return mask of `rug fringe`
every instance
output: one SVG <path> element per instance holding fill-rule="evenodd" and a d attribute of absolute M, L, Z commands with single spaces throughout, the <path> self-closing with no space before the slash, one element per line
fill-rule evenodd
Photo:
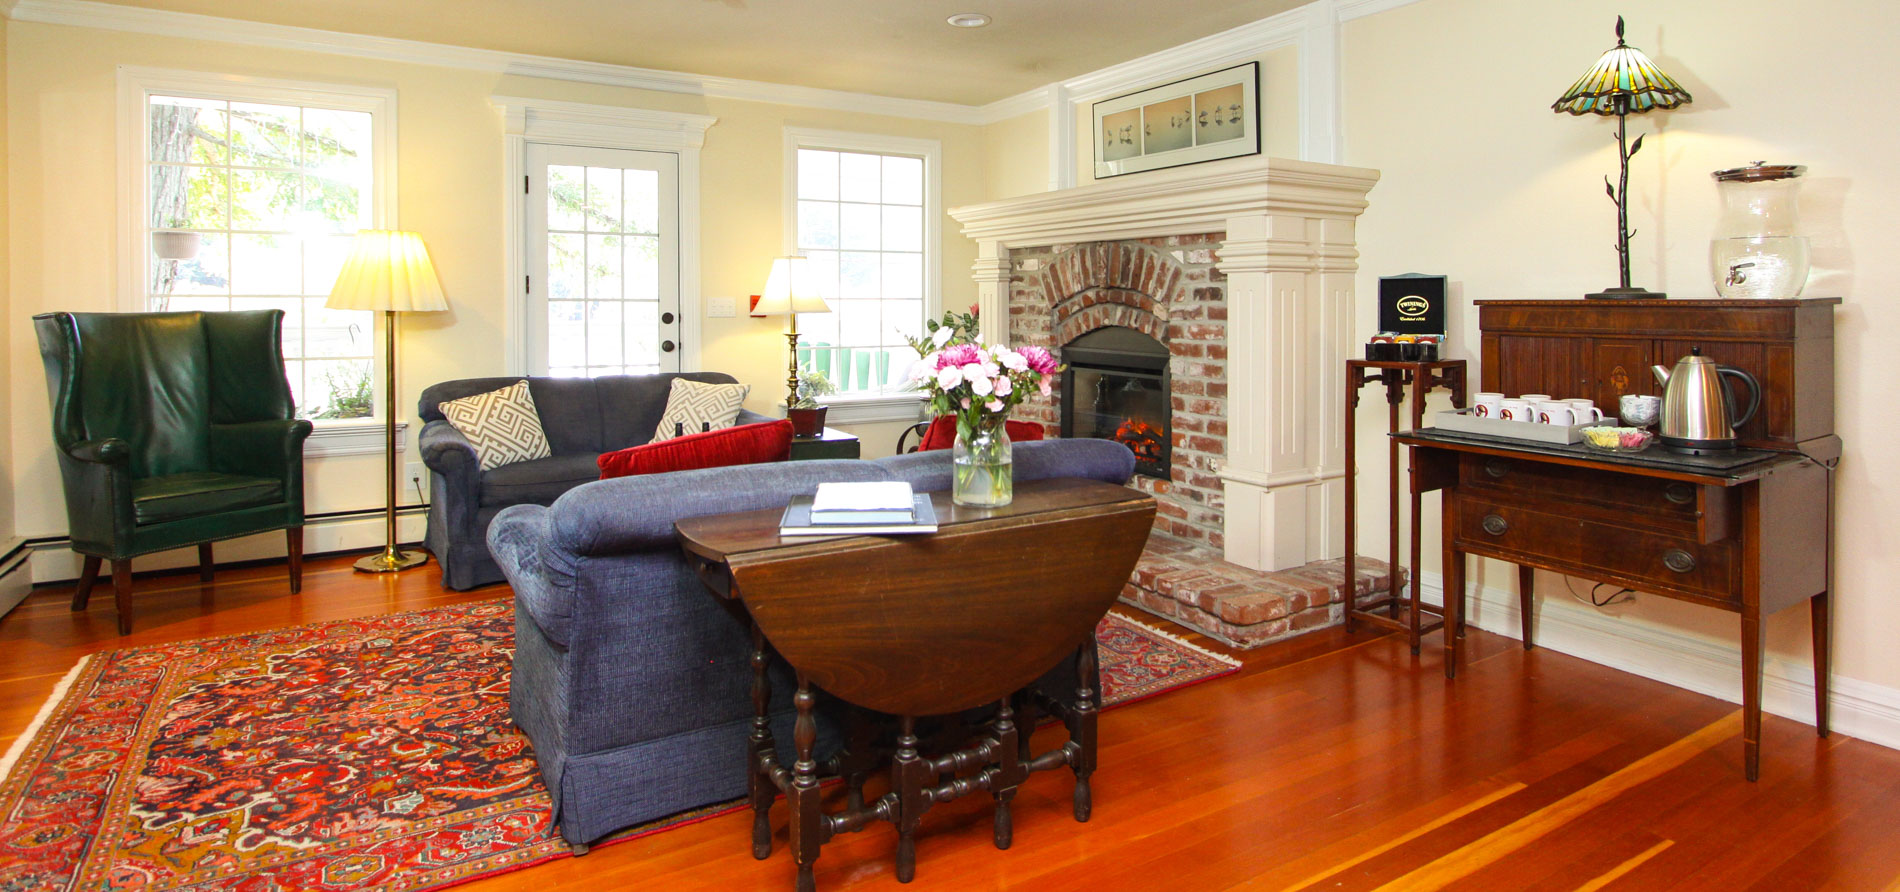
<path fill-rule="evenodd" d="M 1241 665 L 1241 661 L 1233 657 L 1222 654 L 1188 641 L 1182 637 L 1119 614 L 1111 614 L 1120 620 L 1173 643 L 1204 655 L 1230 666 L 1237 667 Z"/>
<path fill-rule="evenodd" d="M 0 757 L 0 785 L 4 785 L 10 777 L 12 769 L 27 747 L 40 731 L 69 691 L 74 682 L 93 657 L 89 655 L 81 658 L 56 685 L 35 717 L 12 743 L 4 757 Z"/>

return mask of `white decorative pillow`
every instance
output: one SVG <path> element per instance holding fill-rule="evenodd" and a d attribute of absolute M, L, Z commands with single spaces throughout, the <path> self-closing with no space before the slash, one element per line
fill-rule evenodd
<path fill-rule="evenodd" d="M 667 408 L 650 442 L 658 442 L 675 438 L 677 429 L 681 434 L 699 433 L 704 429 L 717 430 L 733 426 L 749 391 L 749 385 L 703 383 L 676 377 L 671 383 Z"/>
<path fill-rule="evenodd" d="M 438 408 L 454 428 L 463 434 L 475 448 L 482 471 L 517 462 L 549 457 L 551 451 L 527 382 L 523 380 L 502 389 L 438 404 Z"/>

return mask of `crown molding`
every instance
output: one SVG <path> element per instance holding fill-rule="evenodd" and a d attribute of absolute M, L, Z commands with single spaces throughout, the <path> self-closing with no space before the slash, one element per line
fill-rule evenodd
<path fill-rule="evenodd" d="M 14 20 L 351 56 L 380 60 L 657 91 L 964 124 L 985 124 L 984 107 L 884 96 L 472 48 L 126 6 L 83 0 L 17 0 L 8 16 Z M 1018 96 L 1000 102 L 1020 102 Z"/>
<path fill-rule="evenodd" d="M 1136 89 L 1168 82 L 1248 59 L 1275 49 L 1297 45 L 1305 26 L 1306 7 L 1302 6 L 1212 35 L 1063 81 L 1062 85 L 1072 102 L 1090 102 Z"/>
<path fill-rule="evenodd" d="M 703 147 L 705 131 L 718 120 L 712 116 L 507 96 L 491 96 L 490 101 L 503 116 L 507 133 L 530 138 L 565 139 L 584 144 L 623 148 L 634 147 L 645 149 L 698 149 Z"/>
<path fill-rule="evenodd" d="M 1334 10 L 1337 21 L 1346 22 L 1420 2 L 1420 0 L 1334 0 Z"/>

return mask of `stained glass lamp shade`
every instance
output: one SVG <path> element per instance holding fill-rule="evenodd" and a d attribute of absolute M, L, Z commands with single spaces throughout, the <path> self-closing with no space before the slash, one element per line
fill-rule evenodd
<path fill-rule="evenodd" d="M 1552 111 L 1576 115 L 1593 114 L 1618 117 L 1616 136 L 1620 163 L 1619 182 L 1612 186 L 1605 177 L 1606 191 L 1617 208 L 1618 236 L 1616 246 L 1619 262 L 1620 286 L 1585 296 L 1590 298 L 1663 299 L 1667 294 L 1630 287 L 1629 239 L 1633 232 L 1628 228 L 1627 199 L 1629 160 L 1643 145 L 1640 134 L 1632 144 L 1625 143 L 1627 114 L 1674 108 L 1690 103 L 1693 97 L 1640 50 L 1624 43 L 1624 20 L 1619 15 L 1615 28 L 1618 44 L 1603 54 L 1586 74 L 1579 79 L 1552 105 Z"/>

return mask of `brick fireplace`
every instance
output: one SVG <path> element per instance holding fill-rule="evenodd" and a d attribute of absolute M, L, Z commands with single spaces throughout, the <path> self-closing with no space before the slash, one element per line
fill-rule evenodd
<path fill-rule="evenodd" d="M 1361 558 L 1359 579 L 1342 578 L 1340 517 L 1343 509 L 1343 362 L 1352 346 L 1356 257 L 1354 226 L 1377 171 L 1256 156 L 1144 173 L 1067 189 L 950 209 L 979 250 L 973 269 L 983 332 L 988 339 L 1046 346 L 1093 376 L 1071 384 L 1066 407 L 1057 396 L 1025 404 L 1018 415 L 1041 422 L 1052 435 L 1122 436 L 1124 421 L 1161 428 L 1167 448 L 1133 484 L 1158 500 L 1157 529 L 1123 599 L 1240 646 L 1253 646 L 1339 620 L 1345 597 L 1369 596 L 1384 564 Z M 1149 369 L 1112 353 L 1140 342 L 1133 334 L 1158 345 L 1163 366 Z M 1166 414 L 1157 420 L 1145 407 L 1163 393 Z"/>

